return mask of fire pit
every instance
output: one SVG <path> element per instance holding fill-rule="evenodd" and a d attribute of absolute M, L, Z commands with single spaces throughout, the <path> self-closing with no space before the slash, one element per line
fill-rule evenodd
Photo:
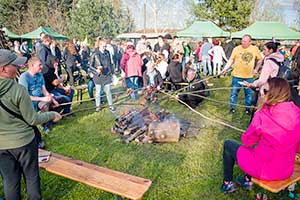
<path fill-rule="evenodd" d="M 178 142 L 180 138 L 185 136 L 187 131 L 190 126 L 190 122 L 186 121 L 186 120 L 175 117 L 175 115 L 164 110 L 161 110 L 156 112 L 152 111 L 147 107 L 140 110 L 134 109 L 130 111 L 126 111 L 117 118 L 116 117 L 115 123 L 112 129 L 112 133 L 119 133 L 126 143 L 133 141 L 141 143 L 164 142 Z"/>

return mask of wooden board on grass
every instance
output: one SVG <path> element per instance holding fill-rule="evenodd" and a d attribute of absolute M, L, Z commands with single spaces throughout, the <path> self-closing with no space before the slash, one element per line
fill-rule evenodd
<path fill-rule="evenodd" d="M 121 196 L 121 197 L 130 199 L 137 200 L 141 199 L 152 183 L 151 180 L 138 177 L 113 170 L 91 164 L 81 161 L 59 155 L 60 154 L 51 153 L 49 161 L 43 163 L 39 163 L 40 168 L 44 169 L 49 172 L 58 175 L 68 178 L 72 180 L 80 182 L 96 188 Z"/>

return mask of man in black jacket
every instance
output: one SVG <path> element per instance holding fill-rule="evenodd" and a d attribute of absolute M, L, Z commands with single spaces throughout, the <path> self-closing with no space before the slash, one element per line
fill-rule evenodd
<path fill-rule="evenodd" d="M 42 43 L 40 47 L 40 49 L 38 53 L 38 56 L 42 64 L 43 68 L 43 70 L 47 68 L 46 64 L 47 58 L 50 55 L 52 55 L 50 48 L 50 45 L 52 41 L 52 37 L 49 35 L 45 34 L 42 38 Z"/>

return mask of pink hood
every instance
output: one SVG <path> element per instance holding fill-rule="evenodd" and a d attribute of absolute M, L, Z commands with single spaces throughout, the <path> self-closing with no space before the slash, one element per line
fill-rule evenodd
<path fill-rule="evenodd" d="M 273 53 L 268 56 L 265 57 L 264 60 L 261 73 L 258 80 L 254 81 L 253 84 L 254 86 L 259 88 L 261 96 L 265 95 L 264 94 L 263 91 L 266 87 L 267 80 L 271 77 L 276 77 L 278 73 L 279 67 L 275 62 L 269 59 L 269 58 L 273 58 L 279 62 L 283 62 L 284 61 L 284 57 L 281 53 L 277 52 L 275 53 Z"/>
<path fill-rule="evenodd" d="M 300 109 L 291 102 L 283 102 L 268 108 L 265 104 L 263 108 L 256 113 L 248 129 L 241 137 L 243 145 L 239 149 L 237 155 L 238 164 L 243 171 L 252 176 L 264 180 L 281 180 L 289 177 L 293 173 L 296 152 L 300 141 Z"/>
<path fill-rule="evenodd" d="M 271 54 L 270 55 L 265 57 L 266 58 L 273 58 L 277 60 L 279 62 L 283 62 L 284 61 L 284 57 L 280 52 L 276 52 Z"/>

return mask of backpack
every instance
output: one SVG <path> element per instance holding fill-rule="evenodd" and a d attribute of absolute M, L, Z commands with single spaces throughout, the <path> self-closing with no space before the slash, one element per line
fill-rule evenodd
<path fill-rule="evenodd" d="M 268 58 L 268 60 L 271 60 L 278 65 L 279 68 L 278 73 L 276 77 L 280 77 L 286 79 L 290 85 L 293 85 L 294 83 L 294 78 L 292 70 L 287 66 L 286 66 L 284 62 L 279 62 L 274 58 Z"/>

